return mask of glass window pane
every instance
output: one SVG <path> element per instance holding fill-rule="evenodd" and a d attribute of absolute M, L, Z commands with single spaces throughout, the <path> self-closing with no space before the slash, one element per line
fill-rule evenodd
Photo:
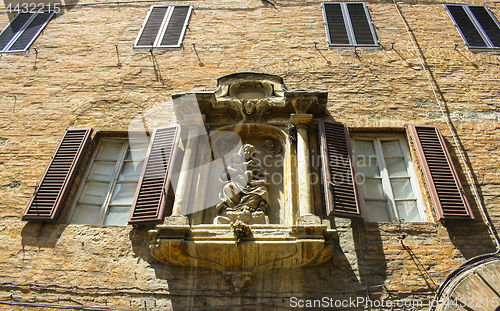
<path fill-rule="evenodd" d="M 117 160 L 123 144 L 123 142 L 103 141 L 100 147 L 96 157 L 98 159 L 113 160 Z"/>
<path fill-rule="evenodd" d="M 414 195 L 410 180 L 409 178 L 405 178 L 403 179 L 391 179 L 391 183 L 393 190 L 394 197 L 396 200 L 401 199 L 415 199 Z"/>
<path fill-rule="evenodd" d="M 103 204 L 106 197 L 108 187 L 108 183 L 86 182 L 84 189 L 80 197 L 79 202 L 82 203 Z"/>
<path fill-rule="evenodd" d="M 398 158 L 396 159 L 385 159 L 389 177 L 404 177 L 408 176 L 408 173 L 404 158 Z"/>
<path fill-rule="evenodd" d="M 380 170 L 379 170 L 377 158 L 373 156 L 371 157 L 362 156 L 358 156 L 356 162 L 357 172 L 362 174 L 366 177 L 380 177 Z"/>
<path fill-rule="evenodd" d="M 104 223 L 106 225 L 111 225 L 126 226 L 128 221 L 131 206 L 112 206 L 109 210 L 106 219 Z"/>
<path fill-rule="evenodd" d="M 391 221 L 391 218 L 388 209 L 387 202 L 373 201 L 366 200 L 366 217 L 368 221 L 373 222 L 387 222 Z"/>
<path fill-rule="evenodd" d="M 93 206 L 78 204 L 75 209 L 74 213 L 70 222 L 74 224 L 86 224 L 95 225 L 98 223 L 101 207 L 99 206 Z"/>
<path fill-rule="evenodd" d="M 133 199 L 136 191 L 137 185 L 137 183 L 117 183 L 116 186 L 111 203 L 114 204 L 130 204 L 130 206 L 133 202 Z"/>
<path fill-rule="evenodd" d="M 126 157 L 126 160 L 143 161 L 145 158 L 146 153 L 149 145 L 149 141 L 145 141 L 141 140 L 140 141 L 136 140 L 131 140 L 129 150 Z"/>
<path fill-rule="evenodd" d="M 400 219 L 404 219 L 405 222 L 421 222 L 422 220 L 418 211 L 418 209 L 416 201 L 400 201 L 396 203 L 396 205 Z"/>
<path fill-rule="evenodd" d="M 110 181 L 116 166 L 116 162 L 100 161 L 96 161 L 92 164 L 92 168 L 90 173 L 88 177 L 88 179 L 103 181 L 109 182 Z"/>
<path fill-rule="evenodd" d="M 382 181 L 378 179 L 366 179 L 360 184 L 362 188 L 363 186 L 364 193 L 364 197 L 367 199 L 385 199 L 384 190 L 383 191 Z"/>
<path fill-rule="evenodd" d="M 403 155 L 399 141 L 400 140 L 392 140 L 390 141 L 383 141 L 381 142 L 384 155 L 384 157 L 388 158 L 389 157 L 403 157 Z"/>
<path fill-rule="evenodd" d="M 373 141 L 359 140 L 355 140 L 356 150 L 356 152 L 358 156 L 363 155 L 369 157 L 367 158 L 374 157 L 376 158 L 375 148 L 374 147 Z"/>
<path fill-rule="evenodd" d="M 143 165 L 144 162 L 125 162 L 118 180 L 121 181 L 137 181 L 139 180 Z"/>

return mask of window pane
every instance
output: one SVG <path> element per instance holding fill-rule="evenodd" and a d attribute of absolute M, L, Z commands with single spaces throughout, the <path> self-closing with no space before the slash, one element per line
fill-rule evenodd
<path fill-rule="evenodd" d="M 149 146 L 149 141 L 130 140 L 130 147 L 125 160 L 143 161 L 145 158 L 148 146 Z"/>
<path fill-rule="evenodd" d="M 93 206 L 78 204 L 72 217 L 71 222 L 71 223 L 76 224 L 86 224 L 95 225 L 98 223 L 101 207 L 99 206 Z"/>
<path fill-rule="evenodd" d="M 393 189 L 393 193 L 396 200 L 401 199 L 413 199 L 415 198 L 409 178 L 406 178 L 402 179 L 391 179 L 391 184 Z"/>
<path fill-rule="evenodd" d="M 112 160 L 117 160 L 121 149 L 123 144 L 122 142 L 121 142 L 104 141 L 101 145 L 99 149 L 98 153 L 96 157 L 97 159 Z"/>
<path fill-rule="evenodd" d="M 404 177 L 408 176 L 408 173 L 404 158 L 398 158 L 396 159 L 386 159 L 386 164 L 389 176 L 390 177 Z"/>
<path fill-rule="evenodd" d="M 367 220 L 373 222 L 388 222 L 392 220 L 388 211 L 387 202 L 373 201 L 371 201 L 367 200 L 366 203 L 367 211 L 366 211 L 368 215 L 366 215 Z"/>
<path fill-rule="evenodd" d="M 365 198 L 374 199 L 385 199 L 384 191 L 382 185 L 382 181 L 378 179 L 366 179 L 362 185 L 365 194 Z"/>
<path fill-rule="evenodd" d="M 401 201 L 396 203 L 397 208 L 400 219 L 404 219 L 404 221 L 409 222 L 418 222 L 422 221 L 422 220 L 419 214 L 417 205 L 416 201 Z"/>
<path fill-rule="evenodd" d="M 125 162 L 121 172 L 118 180 L 121 181 L 137 181 L 139 180 L 143 165 L 144 162 Z"/>
<path fill-rule="evenodd" d="M 114 204 L 132 204 L 135 193 L 137 187 L 137 183 L 117 183 L 116 186 L 111 203 Z"/>
<path fill-rule="evenodd" d="M 91 172 L 90 173 L 87 179 L 103 181 L 109 182 L 110 181 L 116 166 L 116 162 L 95 161 L 92 166 Z"/>
<path fill-rule="evenodd" d="M 359 140 L 355 140 L 356 150 L 358 156 L 362 155 L 367 157 L 368 158 L 376 158 L 376 155 L 374 146 L 373 141 Z"/>
<path fill-rule="evenodd" d="M 79 202 L 83 203 L 102 204 L 103 204 L 107 193 L 108 183 L 88 182 L 85 185 L 83 192 L 79 200 Z"/>
<path fill-rule="evenodd" d="M 381 142 L 384 155 L 385 158 L 396 157 L 403 157 L 403 156 L 399 140 L 393 140 L 391 141 L 383 141 Z"/>
<path fill-rule="evenodd" d="M 112 206 L 109 210 L 108 214 L 104 223 L 106 225 L 116 225 L 123 226 L 127 225 L 129 215 L 130 211 L 130 206 Z"/>

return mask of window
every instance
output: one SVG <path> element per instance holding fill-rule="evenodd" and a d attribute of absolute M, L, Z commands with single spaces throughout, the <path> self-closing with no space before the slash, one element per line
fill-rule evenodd
<path fill-rule="evenodd" d="M 323 3 L 322 6 L 325 26 L 328 39 L 330 46 L 356 46 L 367 47 L 378 46 L 378 41 L 365 3 L 345 3 Z"/>
<path fill-rule="evenodd" d="M 18 13 L 14 18 L 3 30 L 0 34 L 0 53 L 25 53 L 38 36 L 48 23 L 53 16 L 55 12 L 43 12 L 30 13 Z"/>
<path fill-rule="evenodd" d="M 97 149 L 78 192 L 70 222 L 80 224 L 126 225 L 130 212 L 149 142 L 145 141 L 135 141 L 126 139 L 104 138 L 99 141 Z"/>
<path fill-rule="evenodd" d="M 192 10 L 192 6 L 180 5 L 174 6 L 151 6 L 151 7 L 134 44 L 134 49 L 168 48 L 176 48 L 181 46 L 183 37 L 186 30 L 190 15 Z"/>
<path fill-rule="evenodd" d="M 500 25 L 489 9 L 484 6 L 476 5 L 456 5 L 447 4 L 445 7 L 467 46 L 474 49 L 496 48 L 500 48 Z"/>
<path fill-rule="evenodd" d="M 366 221 L 386 222 L 393 221 L 421 222 L 426 219 L 417 180 L 415 176 L 406 141 L 402 135 L 391 135 L 374 137 L 370 136 L 360 136 L 356 135 L 353 139 L 354 159 L 356 170 L 356 180 L 360 190 L 360 196 Z"/>
<path fill-rule="evenodd" d="M 155 128 L 149 143 L 143 134 L 128 133 L 141 139 L 108 137 L 98 133 L 93 139 L 98 143 L 75 197 L 69 219 L 71 223 L 107 225 L 124 225 L 128 224 L 156 223 L 162 220 L 170 187 L 170 179 L 180 134 L 180 125 L 166 127 Z M 49 163 L 22 217 L 23 220 L 32 221 L 53 222 L 57 221 L 67 195 L 77 186 L 72 182 L 77 172 L 83 169 L 80 164 L 92 139 L 93 128 L 72 128 L 66 130 L 51 158 Z"/>

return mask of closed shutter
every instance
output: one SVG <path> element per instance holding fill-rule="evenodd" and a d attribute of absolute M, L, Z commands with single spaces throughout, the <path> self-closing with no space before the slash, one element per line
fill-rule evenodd
<path fill-rule="evenodd" d="M 153 133 L 146 156 L 143 169 L 132 206 L 130 217 L 128 223 L 135 224 L 149 222 L 156 222 L 162 220 L 166 196 L 170 182 L 170 174 L 180 134 L 180 126 L 171 127 L 157 128 Z"/>
<path fill-rule="evenodd" d="M 179 5 L 181 6 L 152 6 L 138 36 L 138 37 L 134 45 L 134 49 L 180 47 L 182 43 L 182 39 L 184 35 L 189 19 L 192 10 L 192 6 Z"/>
<path fill-rule="evenodd" d="M 36 189 L 34 194 L 29 203 L 27 208 L 22 217 L 23 220 L 44 221 L 55 221 L 60 211 L 64 198 L 68 191 L 70 183 L 76 172 L 80 161 L 87 146 L 90 140 L 92 128 L 86 128 L 84 129 L 67 129 L 63 137 L 59 143 Z"/>
<path fill-rule="evenodd" d="M 375 45 L 374 35 L 372 33 L 370 22 L 368 18 L 367 11 L 365 11 L 365 5 L 362 3 L 352 3 L 347 5 L 356 44 L 357 45 Z"/>
<path fill-rule="evenodd" d="M 464 192 L 443 137 L 437 126 L 419 125 L 410 125 L 409 128 L 427 184 L 430 193 L 434 208 L 439 220 L 472 220 L 474 217 Z"/>
<path fill-rule="evenodd" d="M 190 6 L 174 6 L 173 11 L 171 15 L 163 37 L 160 44 L 160 47 L 176 46 L 180 46 L 182 42 L 182 38 L 184 34 L 188 22 L 192 7 Z"/>
<path fill-rule="evenodd" d="M 320 129 L 321 150 L 323 173 L 323 179 L 327 212 L 328 216 L 337 216 L 353 218 L 362 218 L 362 214 L 359 202 L 356 183 L 354 182 L 355 176 L 352 160 L 352 152 L 350 144 L 348 129 L 344 124 L 330 121 L 322 120 L 319 125 Z"/>
<path fill-rule="evenodd" d="M 7 51 L 8 52 L 25 52 L 31 45 L 47 24 L 55 13 L 53 12 L 39 12 L 33 19 Z"/>
<path fill-rule="evenodd" d="M 487 48 L 488 46 L 482 37 L 480 33 L 467 13 L 465 7 L 461 5 L 446 5 L 447 10 L 454 21 L 467 45 L 471 47 L 482 48 Z"/>
<path fill-rule="evenodd" d="M 340 3 L 335 3 L 331 4 L 325 3 L 323 6 L 324 19 L 330 45 L 349 45 L 350 43 L 346 27 L 344 20 Z"/>
<path fill-rule="evenodd" d="M 494 47 L 500 47 L 500 27 L 494 18 L 488 10 L 483 6 L 468 6 L 483 30 L 486 34 Z"/>

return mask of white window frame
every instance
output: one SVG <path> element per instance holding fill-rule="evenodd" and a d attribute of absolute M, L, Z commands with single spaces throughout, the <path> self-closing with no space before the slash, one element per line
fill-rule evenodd
<path fill-rule="evenodd" d="M 412 188 L 415 198 L 420 218 L 420 222 L 428 222 L 428 219 L 424 203 L 424 200 L 413 164 L 407 140 L 402 134 L 360 134 L 351 134 L 351 143 L 353 151 L 355 168 L 358 169 L 357 157 L 358 153 L 356 149 L 356 145 L 355 140 L 360 140 L 373 141 L 377 158 L 377 164 L 380 171 L 380 176 L 382 180 L 382 186 L 387 199 L 388 204 L 387 209 L 392 222 L 397 222 L 401 220 L 398 214 L 396 203 L 392 189 L 382 149 L 381 140 L 393 140 L 398 139 L 401 146 Z M 365 221 L 370 222 L 370 220 L 366 220 L 366 216 L 370 214 L 367 210 L 364 194 L 364 186 L 358 184 L 360 201 L 365 217 Z"/>
<path fill-rule="evenodd" d="M 84 176 L 77 192 L 68 217 L 68 223 L 72 223 L 72 219 L 76 210 L 78 202 L 83 192 L 94 162 L 103 142 L 122 142 L 122 146 L 120 151 L 114 171 L 106 191 L 106 197 L 100 209 L 99 216 L 97 224 L 92 225 L 105 225 L 104 223 L 108 214 L 112 198 L 120 175 L 123 168 L 130 144 L 129 138 L 114 138 L 102 137 L 99 141 L 93 153 L 88 165 Z M 85 203 L 85 205 L 92 205 L 97 206 L 97 204 L 93 204 Z M 118 206 L 122 206 L 125 204 L 115 204 Z"/>
<path fill-rule="evenodd" d="M 155 5 L 151 6 L 143 23 L 140 30 L 138 35 L 133 45 L 133 50 L 156 49 L 162 48 L 163 49 L 176 48 L 180 48 L 183 42 L 183 40 L 191 15 L 193 9 L 193 5 Z M 177 45 L 161 45 L 161 41 L 166 31 L 175 7 L 180 7 L 183 6 L 190 7 L 186 17 Z M 148 21 L 152 12 L 155 7 L 168 7 L 163 19 L 162 23 L 159 29 L 154 42 L 153 41 L 153 46 L 149 45 L 137 45 L 140 39 Z"/>
<path fill-rule="evenodd" d="M 379 43 L 367 6 L 365 2 L 325 2 L 321 4 L 324 22 L 325 30 L 327 37 L 329 46 L 332 47 L 373 47 L 371 48 L 379 47 Z M 361 45 L 357 44 L 355 37 L 354 30 L 352 26 L 351 20 L 347 6 L 347 4 L 363 4 L 364 9 L 371 32 L 375 44 L 366 45 L 366 44 Z M 344 21 L 344 24 L 346 28 L 347 34 L 349 40 L 349 44 L 333 44 L 330 37 L 329 25 L 328 25 L 325 7 L 324 4 L 340 4 Z"/>
<path fill-rule="evenodd" d="M 22 12 L 18 12 L 12 20 L 10 20 L 6 27 L 0 32 L 0 35 L 4 33 L 14 20 L 21 14 L 34 14 L 27 21 L 19 31 L 17 31 L 13 38 L 9 42 L 1 51 L 0 49 L 0 54 L 9 54 L 22 53 L 26 53 L 33 43 L 38 37 L 42 31 L 43 31 L 54 15 L 56 13 L 53 11 L 41 11 L 39 12 L 30 13 L 28 12 L 26 13 Z M 9 51 L 10 47 L 16 43 L 18 39 L 24 32 L 38 15 L 41 13 L 51 13 L 51 14 L 37 32 L 26 46 L 26 48 L 22 50 L 15 50 Z"/>
<path fill-rule="evenodd" d="M 497 25 L 500 29 L 500 24 L 493 13 L 491 12 L 489 8 L 483 5 L 476 5 L 454 4 L 442 4 L 450 17 L 463 40 L 467 47 L 470 49 L 478 50 L 485 49 L 489 50 L 493 49 L 500 49 L 500 47 L 495 46 L 492 42 L 487 34 L 484 30 L 480 23 L 470 9 L 470 6 L 479 6 L 484 7 L 492 19 Z M 461 29 L 455 20 L 452 14 L 448 9 L 448 5 L 457 6 L 462 6 L 476 29 L 488 47 L 483 47 L 473 46 L 469 45 L 467 40 Z"/>

